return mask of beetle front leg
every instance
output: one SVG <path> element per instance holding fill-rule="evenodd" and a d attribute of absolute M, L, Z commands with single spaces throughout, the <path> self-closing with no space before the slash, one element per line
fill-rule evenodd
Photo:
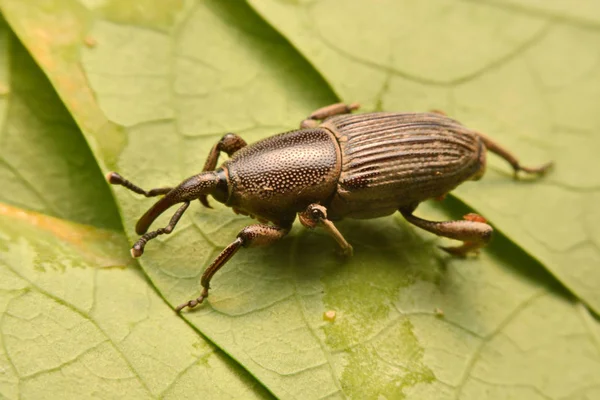
<path fill-rule="evenodd" d="M 342 254 L 345 256 L 353 256 L 353 247 L 349 244 L 331 221 L 327 219 L 327 210 L 324 206 L 317 204 L 310 204 L 304 212 L 298 214 L 300 222 L 305 226 L 313 230 L 317 226 L 323 227 L 329 235 L 333 237 L 342 249 Z"/>
<path fill-rule="evenodd" d="M 464 216 L 464 220 L 439 222 L 425 220 L 413 215 L 414 209 L 411 208 L 407 209 L 399 209 L 406 220 L 415 225 L 436 235 L 458 240 L 463 241 L 463 245 L 452 247 L 440 247 L 445 251 L 451 254 L 461 256 L 465 256 L 468 252 L 475 251 L 484 246 L 492 239 L 493 228 L 487 224 L 484 218 L 476 214 L 468 214 Z"/>
<path fill-rule="evenodd" d="M 291 226 L 286 228 L 261 224 L 254 224 L 248 226 L 241 230 L 234 241 L 223 250 L 204 272 L 201 279 L 201 284 L 203 288 L 200 296 L 176 307 L 175 311 L 178 312 L 187 307 L 192 308 L 201 303 L 207 298 L 211 280 L 215 273 L 242 247 L 267 246 L 279 240 L 289 233 Z"/>
<path fill-rule="evenodd" d="M 350 113 L 355 110 L 356 110 L 361 106 L 357 103 L 352 103 L 348 105 L 344 103 L 336 103 L 331 105 L 320 108 L 316 110 L 309 115 L 307 119 L 303 120 L 299 126 L 303 129 L 308 128 L 312 128 L 316 127 L 319 123 L 327 118 L 338 115 Z"/>
<path fill-rule="evenodd" d="M 232 156 L 236 152 L 247 145 L 244 139 L 233 133 L 227 133 L 214 145 L 210 151 L 202 171 L 213 171 L 216 167 L 218 161 L 219 155 L 221 151 L 225 152 L 228 156 Z M 211 208 L 206 195 L 202 195 L 198 198 L 204 207 Z"/>
<path fill-rule="evenodd" d="M 237 135 L 233 133 L 227 133 L 213 146 L 208 156 L 202 171 L 210 171 L 214 170 L 218 161 L 219 153 L 222 151 L 231 156 L 240 149 L 246 146 L 247 144 L 244 139 Z"/>
<path fill-rule="evenodd" d="M 154 231 L 148 232 L 141 236 L 131 249 L 132 257 L 139 257 L 143 254 L 145 246 L 149 240 L 151 240 L 162 234 L 170 234 L 173 230 L 183 214 L 187 209 L 190 203 L 191 202 L 187 201 L 174 213 L 169 223 L 166 227 L 158 229 Z"/>

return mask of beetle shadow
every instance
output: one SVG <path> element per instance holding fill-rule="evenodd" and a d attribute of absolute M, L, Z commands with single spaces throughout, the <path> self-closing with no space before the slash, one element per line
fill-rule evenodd
<path fill-rule="evenodd" d="M 391 300 L 400 287 L 409 285 L 417 281 L 424 280 L 437 284 L 442 279 L 445 267 L 444 260 L 432 241 L 425 240 L 412 230 L 401 227 L 395 217 L 387 217 L 368 221 L 349 220 L 336 223 L 342 233 L 354 248 L 354 257 L 344 257 L 339 254 L 339 248 L 334 239 L 321 229 L 309 230 L 296 223 L 289 235 L 271 246 L 248 248 L 235 257 L 215 276 L 213 288 L 215 295 L 211 297 L 211 303 L 219 312 L 235 315 L 243 314 L 253 308 L 264 309 L 272 304 L 281 303 L 283 299 L 298 295 L 307 299 L 314 295 L 318 296 L 335 292 L 337 298 L 347 298 L 364 297 L 363 302 L 373 302 L 373 293 L 388 293 Z"/>
<path fill-rule="evenodd" d="M 464 310 L 473 308 L 479 294 L 467 292 L 475 285 L 485 285 L 496 278 L 499 269 L 507 271 L 521 281 L 540 286 L 571 300 L 571 295 L 534 259 L 497 231 L 492 243 L 483 249 L 480 257 L 458 258 L 447 254 L 437 247 L 445 241 L 408 223 L 398 213 L 391 216 L 368 220 L 346 220 L 335 223 L 341 233 L 354 248 L 354 257 L 344 257 L 339 254 L 339 248 L 334 239 L 321 229 L 309 230 L 296 223 L 291 233 L 280 241 L 270 246 L 244 249 L 215 277 L 214 294 L 210 303 L 221 312 L 233 315 L 243 314 L 253 309 L 265 309 L 293 296 L 315 304 L 322 300 L 324 306 L 339 310 L 352 310 L 353 314 L 372 319 L 376 313 L 384 321 L 396 302 L 409 292 L 415 294 L 413 307 L 433 313 L 435 308 L 454 303 Z M 471 210 L 456 200 L 448 199 L 441 205 L 434 205 L 441 210 L 440 219 L 459 219 Z M 439 303 L 433 303 L 423 290 L 436 292 Z M 236 221 L 233 231 L 241 221 Z M 473 313 L 468 318 L 477 319 Z M 491 288 L 501 295 L 497 288 Z"/>
<path fill-rule="evenodd" d="M 322 291 L 326 291 L 328 286 L 347 285 L 356 297 L 373 289 L 391 291 L 393 286 L 396 290 L 420 280 L 438 284 L 442 281 L 447 265 L 447 258 L 437 247 L 435 237 L 426 238 L 419 234 L 398 216 L 390 216 L 371 220 L 344 220 L 335 224 L 349 243 L 353 246 L 354 252 L 353 256 L 347 257 L 341 255 L 340 248 L 333 238 L 322 230 L 294 229 L 286 244 L 276 251 L 280 254 L 287 254 L 290 262 L 287 267 L 294 276 L 298 286 L 317 286 L 314 282 L 320 282 Z"/>
<path fill-rule="evenodd" d="M 543 265 L 497 230 L 491 243 L 480 251 L 484 254 L 460 258 L 448 254 L 438 247 L 447 243 L 458 246 L 460 242 L 441 239 L 410 224 L 397 213 L 392 216 L 369 220 L 345 220 L 335 224 L 354 249 L 354 256 L 346 258 L 339 256 L 337 243 L 319 228 L 311 232 L 305 229 L 294 232 L 295 236 L 290 238 L 292 246 L 288 249 L 295 254 L 289 267 L 294 273 L 296 281 L 309 283 L 318 280 L 324 285 L 322 290 L 347 285 L 355 296 L 373 296 L 373 288 L 387 293 L 394 299 L 403 288 L 417 283 L 436 286 L 442 294 L 456 286 L 456 271 L 460 269 L 485 268 L 494 265 L 523 283 L 540 287 L 569 301 L 573 299 L 572 295 Z M 450 198 L 442 204 L 436 203 L 427 207 L 437 208 L 444 217 L 439 218 L 445 220 L 458 220 L 472 210 L 456 199 Z M 494 278 L 483 274 L 476 279 Z"/>
<path fill-rule="evenodd" d="M 427 315 L 435 320 L 442 318 L 477 334 L 485 334 L 510 312 L 512 306 L 541 289 L 567 301 L 572 301 L 573 297 L 542 265 L 500 233 L 496 233 L 493 242 L 478 255 L 461 258 L 449 255 L 437 247 L 446 241 L 409 224 L 398 214 L 393 216 L 372 220 L 348 220 L 336 224 L 341 232 L 354 247 L 355 255 L 343 261 L 335 253 L 336 243 L 324 231 L 296 232 L 296 238 L 291 238 L 293 255 L 290 268 L 294 273 L 295 285 L 302 293 L 313 294 L 312 300 L 304 300 L 306 304 L 314 304 L 316 294 L 323 310 L 336 310 L 346 321 L 325 329 L 330 344 L 339 350 L 353 346 L 390 325 L 398 316 Z M 471 210 L 456 201 L 451 201 L 437 206 L 448 219 L 459 219 Z M 482 313 L 491 311 L 495 315 L 482 317 Z"/>

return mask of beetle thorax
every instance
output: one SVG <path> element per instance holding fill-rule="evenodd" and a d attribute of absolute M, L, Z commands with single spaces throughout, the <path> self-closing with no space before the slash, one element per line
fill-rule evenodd
<path fill-rule="evenodd" d="M 242 149 L 222 166 L 229 171 L 229 199 L 227 204 L 243 212 L 278 223 L 293 220 L 297 212 L 302 211 L 309 203 L 322 202 L 332 196 L 336 188 L 341 164 L 338 143 L 330 132 L 322 129 L 308 129 L 288 132 L 265 139 Z"/>

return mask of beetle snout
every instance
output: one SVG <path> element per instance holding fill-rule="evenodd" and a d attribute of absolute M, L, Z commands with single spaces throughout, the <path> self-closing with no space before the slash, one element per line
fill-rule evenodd
<path fill-rule="evenodd" d="M 152 206 L 140 219 L 136 225 L 136 232 L 139 234 L 144 234 L 150 226 L 162 213 L 175 204 L 184 202 L 188 203 L 208 194 L 212 194 L 216 187 L 218 182 L 217 174 L 213 171 L 209 171 L 191 177 L 185 180 L 169 192 Z"/>

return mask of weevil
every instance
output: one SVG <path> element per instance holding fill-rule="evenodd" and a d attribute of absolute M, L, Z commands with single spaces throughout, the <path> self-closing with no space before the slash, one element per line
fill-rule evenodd
<path fill-rule="evenodd" d="M 462 241 L 462 245 L 442 248 L 447 252 L 461 256 L 479 249 L 490 241 L 493 229 L 480 215 L 470 213 L 460 221 L 429 221 L 413 215 L 420 201 L 442 197 L 464 181 L 480 179 L 485 171 L 487 150 L 493 152 L 508 162 L 516 175 L 521 171 L 531 174 L 544 174 L 553 163 L 534 168 L 523 167 L 515 156 L 485 135 L 464 126 L 441 112 L 415 113 L 381 112 L 354 114 L 360 105 L 338 103 L 318 109 L 300 124 L 300 129 L 272 136 L 249 145 L 237 134 L 227 133 L 211 148 L 202 172 L 183 181 L 178 186 L 157 188 L 146 191 L 114 172 L 108 172 L 107 179 L 111 184 L 120 185 L 146 197 L 162 196 L 136 223 L 136 232 L 141 236 L 131 249 L 132 257 L 141 257 L 147 242 L 163 234 L 170 234 L 192 201 L 198 199 L 202 205 L 209 208 L 208 195 L 239 213 L 257 218 L 259 222 L 243 228 L 232 243 L 225 248 L 207 268 L 201 278 L 202 291 L 199 297 L 176 307 L 177 313 L 186 307 L 193 308 L 207 298 L 212 277 L 242 247 L 271 245 L 288 234 L 296 217 L 308 228 L 321 227 L 334 238 L 345 255 L 352 255 L 353 249 L 333 223 L 344 218 L 368 219 L 389 215 L 397 211 L 410 223 L 437 235 Z M 166 227 L 147 232 L 154 220 L 169 208 L 182 202 Z M 220 152 L 226 153 L 230 158 L 216 169 Z"/>

